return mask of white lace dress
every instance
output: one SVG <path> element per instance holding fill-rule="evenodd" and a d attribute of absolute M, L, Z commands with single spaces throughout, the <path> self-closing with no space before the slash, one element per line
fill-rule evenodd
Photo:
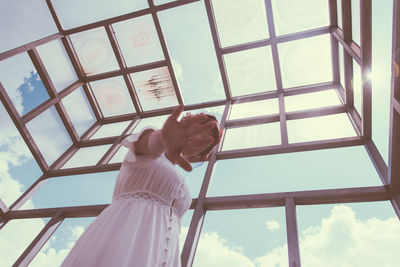
<path fill-rule="evenodd" d="M 139 138 L 140 134 L 132 135 L 123 140 L 122 144 L 129 149 L 116 180 L 112 204 L 106 208 L 86 230 L 69 253 L 61 266 L 110 266 L 115 267 L 132 266 L 145 267 L 168 266 L 181 266 L 178 240 L 180 229 L 180 219 L 189 207 L 191 203 L 191 197 L 186 184 L 173 165 L 164 155 L 157 158 L 146 156 L 135 156 L 133 143 Z"/>

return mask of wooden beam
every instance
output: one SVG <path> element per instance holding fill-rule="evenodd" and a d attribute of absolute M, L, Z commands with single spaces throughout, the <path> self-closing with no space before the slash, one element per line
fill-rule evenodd
<path fill-rule="evenodd" d="M 206 197 L 210 182 L 213 171 L 216 161 L 216 154 L 212 153 L 211 157 L 207 166 L 207 168 L 200 191 L 198 198 L 195 205 L 194 211 L 187 235 L 184 244 L 181 255 L 181 261 L 183 266 L 187 267 L 192 266 L 194 257 L 197 247 L 204 219 L 205 214 L 204 203 Z M 222 116 L 221 123 L 221 127 L 224 127 L 228 113 L 230 104 L 230 101 L 228 101 L 225 106 L 224 112 Z M 222 146 L 221 142 L 218 146 Z"/>
<path fill-rule="evenodd" d="M 47 43 L 61 38 L 63 35 L 59 33 L 57 33 L 46 37 L 32 42 L 10 50 L 0 53 L 0 61 L 4 60 L 11 57 L 21 53 L 26 52 L 36 47 Z"/>
<path fill-rule="evenodd" d="M 208 19 L 212 37 L 215 51 L 219 68 L 223 85 L 225 94 L 225 100 L 230 101 L 232 97 L 226 70 L 225 65 L 223 59 L 223 52 L 222 52 L 217 30 L 216 22 L 213 14 L 214 14 L 210 0 L 205 0 L 204 2 L 206 9 Z"/>
<path fill-rule="evenodd" d="M 300 255 L 297 225 L 296 206 L 293 197 L 285 197 L 285 205 L 286 221 L 288 252 L 289 266 L 301 266 L 300 261 Z"/>
<path fill-rule="evenodd" d="M 13 266 L 28 266 L 33 259 L 39 252 L 48 240 L 61 224 L 62 223 L 64 219 L 60 216 L 60 211 L 58 214 L 53 217 L 52 218 L 45 226 L 41 231 L 25 250 L 21 255 L 16 261 Z"/>
<path fill-rule="evenodd" d="M 289 144 L 285 146 L 281 145 L 260 147 L 254 148 L 243 149 L 223 151 L 217 153 L 217 160 L 228 159 L 257 156 L 276 154 L 288 153 L 314 150 L 334 148 L 353 146 L 364 145 L 365 141 L 362 137 L 346 137 L 348 138 L 329 139 L 331 140 L 316 141 L 299 143 Z"/>
<path fill-rule="evenodd" d="M 0 81 L 0 99 L 9 115 L 17 129 L 19 133 L 24 140 L 27 146 L 32 154 L 38 165 L 43 173 L 46 173 L 49 169 L 49 167 L 40 151 L 29 132 L 26 127 L 23 123 L 21 118 L 18 112 L 15 108 L 11 100 L 7 94 L 3 86 Z"/>
<path fill-rule="evenodd" d="M 363 136 L 367 139 L 371 139 L 372 137 L 372 83 L 370 75 L 371 75 L 372 53 L 372 5 L 371 0 L 360 0 L 360 9 L 361 17 L 360 15 L 361 35 L 361 62 L 362 88 L 362 132 Z"/>

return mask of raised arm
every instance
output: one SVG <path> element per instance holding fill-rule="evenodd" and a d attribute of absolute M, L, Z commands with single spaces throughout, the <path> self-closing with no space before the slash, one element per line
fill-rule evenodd
<path fill-rule="evenodd" d="M 177 120 L 183 109 L 183 106 L 179 106 L 174 109 L 170 117 L 168 117 L 161 130 L 152 131 L 152 130 L 145 131 L 135 143 L 135 151 L 138 155 L 142 154 L 156 157 L 165 152 L 170 160 L 174 163 L 176 163 L 184 169 L 190 172 L 192 168 L 188 160 L 182 155 L 182 151 L 189 148 L 194 154 L 202 151 L 214 141 L 214 139 L 208 135 L 201 134 L 213 127 L 213 123 L 202 123 L 207 119 L 207 115 L 203 114 L 199 114 L 183 122 Z"/>

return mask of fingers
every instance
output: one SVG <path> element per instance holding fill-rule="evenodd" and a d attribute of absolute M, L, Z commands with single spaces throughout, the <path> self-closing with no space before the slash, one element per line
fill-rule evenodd
<path fill-rule="evenodd" d="M 182 124 L 184 128 L 188 128 L 192 125 L 197 124 L 195 123 L 200 123 L 204 122 L 208 120 L 208 116 L 206 114 L 202 113 L 201 114 L 197 114 L 189 117 L 187 117 L 183 120 L 181 120 Z"/>
<path fill-rule="evenodd" d="M 182 105 L 178 105 L 180 106 L 175 107 L 172 113 L 169 118 L 170 119 L 176 120 L 178 119 L 180 115 L 183 110 L 184 106 Z"/>
<path fill-rule="evenodd" d="M 185 170 L 187 171 L 191 171 L 192 169 L 192 167 L 189 161 L 185 158 L 180 155 L 176 155 L 174 159 L 175 162 L 181 167 Z"/>

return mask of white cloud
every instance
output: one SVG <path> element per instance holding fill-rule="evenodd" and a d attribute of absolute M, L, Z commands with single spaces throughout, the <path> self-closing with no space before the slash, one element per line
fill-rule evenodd
<path fill-rule="evenodd" d="M 279 230 L 280 229 L 280 225 L 277 221 L 271 220 L 273 221 L 266 221 L 265 223 L 266 229 L 267 229 L 272 232 L 273 231 Z"/>
<path fill-rule="evenodd" d="M 74 227 L 69 227 L 70 233 L 68 243 L 66 243 L 66 247 L 61 249 L 57 250 L 53 247 L 56 241 L 55 236 L 47 243 L 30 264 L 29 266 L 32 267 L 36 266 L 40 267 L 45 266 L 60 266 L 61 264 L 68 254 L 73 246 L 84 231 L 84 227 L 80 226 Z"/>
<path fill-rule="evenodd" d="M 308 228 L 301 232 L 299 236 L 301 260 L 303 266 L 312 267 L 329 266 L 358 267 L 378 266 L 387 267 L 395 266 L 400 261 L 400 255 L 397 250 L 400 245 L 400 224 L 397 218 L 393 217 L 384 220 L 373 218 L 363 221 L 357 219 L 354 211 L 349 206 L 339 205 L 333 208 L 329 218 L 323 219 L 319 225 Z M 220 267 L 229 266 L 255 266 L 259 267 L 280 266 L 288 266 L 287 244 L 277 247 L 266 254 L 252 260 L 243 254 L 243 248 L 229 246 L 228 241 L 216 232 L 204 232 L 200 238 L 195 260 L 195 266 L 216 266 Z M 183 243 L 188 228 L 184 228 L 179 242 Z"/>

